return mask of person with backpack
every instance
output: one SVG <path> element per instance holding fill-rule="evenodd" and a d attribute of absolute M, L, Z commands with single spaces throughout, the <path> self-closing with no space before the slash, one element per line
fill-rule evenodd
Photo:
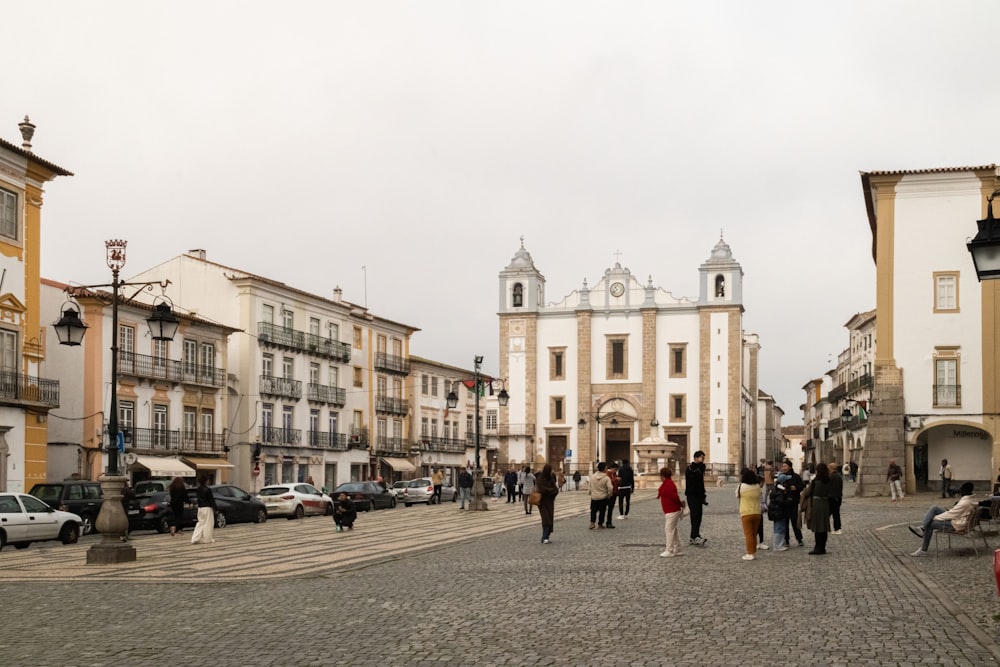
<path fill-rule="evenodd" d="M 778 482 L 768 500 L 767 511 L 767 517 L 773 524 L 773 542 L 774 550 L 778 552 L 788 550 L 788 521 L 792 505 L 785 491 L 784 483 Z"/>

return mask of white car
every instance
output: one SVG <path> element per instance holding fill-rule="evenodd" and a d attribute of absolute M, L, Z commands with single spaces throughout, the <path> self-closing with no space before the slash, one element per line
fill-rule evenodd
<path fill-rule="evenodd" d="M 64 544 L 77 543 L 83 519 L 75 514 L 54 509 L 44 502 L 33 496 L 21 493 L 1 493 L 0 498 L 0 550 L 7 544 L 11 544 L 20 549 L 26 548 L 33 541 L 59 540 Z"/>
<path fill-rule="evenodd" d="M 308 515 L 317 515 L 332 514 L 333 508 L 333 500 L 328 496 L 308 483 L 285 483 L 266 486 L 257 492 L 257 496 L 265 505 L 268 517 L 275 516 L 285 516 L 289 519 L 298 519 Z"/>

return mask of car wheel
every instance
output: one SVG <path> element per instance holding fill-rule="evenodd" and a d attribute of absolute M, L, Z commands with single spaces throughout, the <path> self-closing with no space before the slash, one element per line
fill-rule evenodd
<path fill-rule="evenodd" d="M 74 523 L 67 523 L 61 528 L 59 535 L 59 540 L 64 544 L 72 544 L 77 543 L 79 536 L 79 527 Z"/>
<path fill-rule="evenodd" d="M 302 519 L 304 516 L 304 510 L 302 505 L 297 505 L 293 513 L 289 517 L 289 519 Z"/>
<path fill-rule="evenodd" d="M 326 516 L 332 516 L 334 513 L 334 507 L 332 503 L 328 503 L 326 506 L 324 514 Z"/>
<path fill-rule="evenodd" d="M 395 508 L 397 504 L 397 501 L 394 497 L 391 501 L 390 508 Z"/>
<path fill-rule="evenodd" d="M 0 530 L 0 552 L 6 544 L 6 534 L 4 531 Z"/>
<path fill-rule="evenodd" d="M 170 523 L 165 517 L 161 517 L 157 523 L 155 528 L 156 532 L 161 534 L 166 533 L 170 531 Z"/>
<path fill-rule="evenodd" d="M 30 542 L 20 542 L 14 544 L 14 547 L 19 550 L 26 549 L 30 544 Z"/>
<path fill-rule="evenodd" d="M 81 517 L 82 521 L 81 532 L 83 535 L 87 535 L 96 532 L 94 525 L 94 518 L 89 515 L 82 515 Z"/>
<path fill-rule="evenodd" d="M 215 528 L 221 529 L 226 527 L 227 523 L 227 518 L 224 512 L 217 512 L 215 515 Z"/>
<path fill-rule="evenodd" d="M 256 516 L 255 523 L 259 524 L 267 522 L 267 514 L 266 509 L 259 509 Z"/>

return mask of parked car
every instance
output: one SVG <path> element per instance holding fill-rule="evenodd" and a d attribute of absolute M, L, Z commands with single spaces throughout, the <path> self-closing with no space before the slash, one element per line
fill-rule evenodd
<path fill-rule="evenodd" d="M 436 500 L 434 494 L 433 481 L 428 477 L 414 479 L 409 481 L 403 491 L 403 504 L 408 507 L 415 503 L 420 503 L 435 504 Z M 447 479 L 442 486 L 441 500 L 454 502 L 457 497 L 457 490 Z"/>
<path fill-rule="evenodd" d="M 266 486 L 258 491 L 257 496 L 265 505 L 268 516 L 285 516 L 289 519 L 298 519 L 307 515 L 326 514 L 333 514 L 333 502 L 329 496 L 307 483 L 284 483 Z"/>
<path fill-rule="evenodd" d="M 133 488 L 136 495 L 144 495 L 157 492 L 168 491 L 169 486 L 172 482 L 172 478 L 165 480 L 146 480 L 136 483 Z M 185 483 L 189 486 L 193 484 L 193 478 L 188 478 Z"/>
<path fill-rule="evenodd" d="M 223 528 L 230 523 L 247 522 L 264 523 L 268 517 L 264 503 L 239 487 L 228 485 L 210 485 L 216 504 L 215 527 Z M 151 529 L 161 533 L 167 532 L 175 517 L 170 507 L 170 492 L 166 491 L 136 496 L 129 501 L 127 509 L 130 530 Z M 188 498 L 180 524 L 180 528 L 193 527 L 197 522 L 197 498 L 195 489 L 187 489 Z"/>
<path fill-rule="evenodd" d="M 41 500 L 54 509 L 78 515 L 82 519 L 81 530 L 83 536 L 96 531 L 95 522 L 103 503 L 103 496 L 100 483 L 95 481 L 73 480 L 67 480 L 62 482 L 40 483 L 34 485 L 28 493 Z"/>
<path fill-rule="evenodd" d="M 368 511 L 381 508 L 392 508 L 396 506 L 397 500 L 395 495 L 383 485 L 372 481 L 343 483 L 332 492 L 331 496 L 335 501 L 341 493 L 347 493 L 349 498 L 354 501 L 357 511 Z"/>
<path fill-rule="evenodd" d="M 396 496 L 398 502 L 402 502 L 403 495 L 403 491 L 409 482 L 408 480 L 395 481 L 391 489 L 392 493 Z"/>
<path fill-rule="evenodd" d="M 59 540 L 64 544 L 76 543 L 79 537 L 83 518 L 76 514 L 54 509 L 50 505 L 31 495 L 20 493 L 1 493 L 0 498 L 0 551 L 8 543 L 19 549 L 27 548 L 33 541 Z"/>

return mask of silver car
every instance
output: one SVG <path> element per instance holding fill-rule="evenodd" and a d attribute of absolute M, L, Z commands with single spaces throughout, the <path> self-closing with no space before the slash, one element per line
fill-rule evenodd
<path fill-rule="evenodd" d="M 423 477 L 408 481 L 402 491 L 402 496 L 400 500 L 403 502 L 404 506 L 408 507 L 415 503 L 421 503 L 434 504 L 437 502 L 434 496 L 433 481 L 428 477 Z M 457 491 L 455 487 L 451 485 L 450 481 L 445 480 L 442 485 L 441 500 L 454 502 L 457 498 Z"/>

